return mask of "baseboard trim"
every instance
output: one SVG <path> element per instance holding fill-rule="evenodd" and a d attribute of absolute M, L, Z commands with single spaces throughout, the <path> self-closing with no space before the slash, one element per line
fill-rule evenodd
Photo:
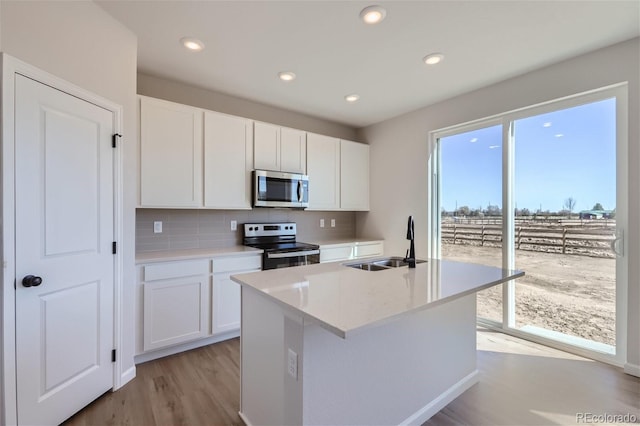
<path fill-rule="evenodd" d="M 418 425 L 423 423 L 437 413 L 471 387 L 479 381 L 479 372 L 477 369 L 452 386 L 436 398 L 410 416 L 399 424 L 403 425 Z"/>
<path fill-rule="evenodd" d="M 136 369 L 135 365 L 127 369 L 121 376 L 119 389 L 125 385 L 136 377 Z"/>
<path fill-rule="evenodd" d="M 244 414 L 240 411 L 238 413 L 239 416 L 246 426 L 252 426 L 252 424 Z"/>
<path fill-rule="evenodd" d="M 235 338 L 240 336 L 240 331 L 236 330 L 222 334 L 194 341 L 187 343 L 169 347 L 156 350 L 139 354 L 134 357 L 134 361 L 136 365 L 160 358 L 172 355 L 189 350 L 230 339 Z"/>
<path fill-rule="evenodd" d="M 637 376 L 635 377 L 640 377 L 640 365 L 632 364 L 627 362 L 624 366 L 624 372 L 630 375 Z"/>

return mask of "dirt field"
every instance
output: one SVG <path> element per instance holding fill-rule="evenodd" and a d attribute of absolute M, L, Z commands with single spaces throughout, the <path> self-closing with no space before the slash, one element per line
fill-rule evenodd
<path fill-rule="evenodd" d="M 597 258 L 585 256 L 525 251 L 516 251 L 516 267 L 525 271 L 525 276 L 516 281 L 516 327 L 532 325 L 584 338 L 611 345 L 615 345 L 615 259 Z M 442 244 L 442 259 L 456 260 L 495 266 L 501 266 L 500 248 L 461 245 Z M 502 304 L 501 285 L 478 294 L 478 315 L 487 318 L 501 320 Z"/>

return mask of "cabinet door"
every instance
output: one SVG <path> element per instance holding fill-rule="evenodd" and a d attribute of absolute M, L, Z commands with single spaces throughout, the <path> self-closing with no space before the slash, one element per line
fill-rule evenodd
<path fill-rule="evenodd" d="M 340 140 L 331 137 L 309 133 L 307 135 L 307 172 L 309 176 L 309 210 L 336 210 L 340 208 Z"/>
<path fill-rule="evenodd" d="M 249 119 L 206 111 L 205 115 L 204 136 L 204 205 L 208 207 L 226 209 L 251 209 L 251 176 L 253 148 L 252 129 L 252 123 Z"/>
<path fill-rule="evenodd" d="M 206 337 L 209 331 L 208 323 L 210 304 L 208 274 L 188 277 L 144 283 L 143 288 L 144 311 L 143 317 L 144 351 L 151 350 Z"/>
<path fill-rule="evenodd" d="M 236 330 L 240 329 L 240 303 L 241 299 L 240 292 L 240 285 L 234 282 L 230 278 L 230 273 L 213 274 L 213 315 L 212 334 Z"/>
<path fill-rule="evenodd" d="M 202 205 L 202 110 L 170 102 L 144 97 L 140 97 L 140 138 L 141 142 L 140 163 L 140 202 L 142 207 L 198 207 Z"/>
<path fill-rule="evenodd" d="M 341 155 L 340 159 L 341 165 L 341 171 L 340 208 L 346 210 L 369 210 L 369 145 L 341 140 Z"/>
<path fill-rule="evenodd" d="M 280 127 L 271 124 L 259 122 L 255 122 L 254 127 L 254 169 L 280 171 Z"/>
<path fill-rule="evenodd" d="M 284 172 L 306 174 L 306 132 L 294 129 L 286 128 L 282 127 L 280 131 L 280 170 Z"/>

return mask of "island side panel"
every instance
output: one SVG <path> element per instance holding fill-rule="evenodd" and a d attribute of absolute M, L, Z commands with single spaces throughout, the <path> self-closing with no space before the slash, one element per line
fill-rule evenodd
<path fill-rule="evenodd" d="M 282 309 L 275 304 L 268 301 L 254 290 L 241 286 L 241 400 L 240 415 L 247 424 L 262 425 L 284 425 L 284 415 L 283 408 L 285 404 L 284 383 L 285 372 L 284 357 L 284 315 Z"/>
<path fill-rule="evenodd" d="M 473 294 L 448 303 L 411 314 L 389 323 L 357 332 L 342 339 L 313 323 L 307 324 L 304 329 L 304 361 L 303 424 L 313 425 L 382 424 L 421 424 L 477 381 L 476 358 L 476 298 Z"/>

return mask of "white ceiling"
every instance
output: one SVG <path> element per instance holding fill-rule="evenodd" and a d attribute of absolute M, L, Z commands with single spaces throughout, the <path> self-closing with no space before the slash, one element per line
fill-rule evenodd
<path fill-rule="evenodd" d="M 532 70 L 640 35 L 640 0 L 624 1 L 513 1 L 371 1 L 134 1 L 103 0 L 96 3 L 138 35 L 138 63 L 139 71 L 357 127 L 363 127 Z M 387 10 L 386 20 L 377 25 L 365 25 L 358 17 L 362 8 L 377 3 Z M 198 53 L 186 51 L 178 42 L 184 35 L 202 39 L 207 48 Z M 437 66 L 426 66 L 421 59 L 431 52 L 444 52 L 445 60 Z M 276 77 L 279 71 L 292 71 L 298 75 L 295 81 L 285 84 Z M 358 93 L 361 99 L 352 105 L 344 101 L 344 95 Z"/>

